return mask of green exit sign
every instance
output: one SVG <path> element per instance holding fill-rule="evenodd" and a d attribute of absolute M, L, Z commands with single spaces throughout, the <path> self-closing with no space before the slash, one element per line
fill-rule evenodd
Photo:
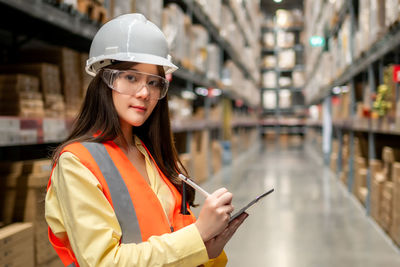
<path fill-rule="evenodd" d="M 309 42 L 312 47 L 321 47 L 325 45 L 325 39 L 323 37 L 319 36 L 312 36 L 311 38 L 310 36 Z"/>

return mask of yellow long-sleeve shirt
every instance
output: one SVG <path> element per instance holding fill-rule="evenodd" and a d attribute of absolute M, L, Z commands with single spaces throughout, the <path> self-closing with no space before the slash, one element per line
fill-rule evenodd
<path fill-rule="evenodd" d="M 66 151 L 60 157 L 51 178 L 52 182 L 47 193 L 45 205 L 46 209 L 45 215 L 47 223 L 58 238 L 69 244 L 74 252 L 80 266 L 196 266 L 206 263 L 206 266 L 225 266 L 227 258 L 223 255 L 214 261 L 208 261 L 207 251 L 196 226 L 192 224 L 173 233 L 150 237 L 148 241 L 140 243 L 120 244 L 122 232 L 115 213 L 112 207 L 102 192 L 100 183 L 90 170 L 85 167 L 76 156 Z M 174 201 L 173 196 L 168 187 L 163 181 L 139 140 L 136 138 L 136 146 L 146 159 L 146 167 L 151 187 L 157 196 L 166 213 L 170 217 Z"/>

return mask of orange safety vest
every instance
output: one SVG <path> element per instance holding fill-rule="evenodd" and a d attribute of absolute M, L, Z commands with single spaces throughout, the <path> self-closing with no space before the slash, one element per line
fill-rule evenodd
<path fill-rule="evenodd" d="M 181 195 L 174 185 L 170 182 L 160 170 L 146 147 L 146 149 L 158 170 L 162 178 L 170 189 L 175 199 L 175 204 L 172 221 L 168 221 L 162 206 L 156 195 L 122 151 L 113 141 L 103 143 L 91 143 L 87 142 L 70 144 L 63 149 L 61 153 L 70 152 L 79 158 L 81 163 L 87 167 L 95 176 L 101 185 L 104 194 L 116 213 L 122 232 L 121 243 L 139 243 L 147 240 L 152 236 L 159 236 L 163 234 L 178 230 L 192 223 L 196 220 L 193 214 L 186 215 L 180 214 L 182 199 Z M 57 238 L 50 228 L 48 227 L 49 238 L 51 243 L 65 266 L 79 266 L 73 251 Z M 47 189 L 51 183 L 50 178 Z"/>

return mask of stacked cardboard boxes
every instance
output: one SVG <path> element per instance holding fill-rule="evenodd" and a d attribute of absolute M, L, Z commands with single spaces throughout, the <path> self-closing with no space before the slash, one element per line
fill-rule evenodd
<path fill-rule="evenodd" d="M 348 165 L 349 159 L 349 153 L 350 149 L 349 144 L 349 137 L 346 133 L 345 135 L 343 135 L 342 155 L 342 161 L 341 166 L 342 164 L 342 169 L 340 173 L 340 179 L 346 186 L 348 182 L 348 175 L 349 169 Z"/>
<path fill-rule="evenodd" d="M 22 73 L 34 76 L 39 79 L 39 87 L 43 98 L 44 104 L 44 111 L 46 117 L 63 117 L 65 112 L 64 99 L 61 92 L 60 73 L 57 65 L 45 63 L 25 63 L 21 64 L 16 64 L 1 66 L 0 71 L 4 73 Z"/>
<path fill-rule="evenodd" d="M 392 181 L 385 181 L 383 185 L 382 196 L 380 208 L 380 220 L 379 222 L 384 230 L 389 233 L 391 227 L 392 221 L 392 213 L 393 193 L 393 186 L 394 186 Z"/>
<path fill-rule="evenodd" d="M 82 100 L 81 66 L 81 60 L 80 55 L 78 52 L 66 47 L 47 47 L 49 48 L 28 49 L 21 52 L 26 62 L 45 62 L 57 65 L 60 67 L 60 77 L 62 92 L 65 100 L 66 116 L 69 118 L 74 118 L 79 110 Z"/>
<path fill-rule="evenodd" d="M 393 197 L 392 208 L 392 223 L 390 229 L 390 235 L 395 242 L 396 244 L 400 246 L 400 162 L 395 162 L 393 165 L 393 171 L 392 175 L 393 185 L 393 192 L 392 199 Z"/>
<path fill-rule="evenodd" d="M 383 188 L 383 184 L 385 180 L 385 176 L 382 173 L 382 161 L 374 159 L 372 159 L 371 161 L 370 159 L 371 179 L 372 177 L 371 184 L 371 215 L 378 223 L 379 219 L 379 214 L 382 192 Z"/>
<path fill-rule="evenodd" d="M 332 142 L 332 149 L 330 162 L 330 166 L 331 170 L 335 173 L 337 172 L 338 161 L 339 145 L 339 141 L 335 139 Z"/>
<path fill-rule="evenodd" d="M 33 76 L 21 74 L 11 74 L 9 75 L 0 75 L 0 114 L 5 115 L 12 115 L 24 117 L 39 118 L 44 116 L 44 112 L 42 95 L 39 91 L 39 82 L 37 78 Z"/>
<path fill-rule="evenodd" d="M 363 192 L 365 191 L 367 185 L 366 180 L 367 172 L 366 163 L 366 159 L 363 157 L 359 155 L 355 155 L 354 168 L 355 172 L 354 173 L 353 194 L 363 203 L 365 203 L 365 199 L 363 194 L 360 194 L 360 191 Z"/>
<path fill-rule="evenodd" d="M 27 266 L 25 267 L 35 266 L 34 257 L 33 234 L 33 228 L 32 223 L 16 223 L 0 228 L 0 265 L 5 267 L 8 266 Z"/>
<path fill-rule="evenodd" d="M 391 228 L 392 220 L 392 206 L 393 200 L 394 184 L 392 180 L 393 174 L 393 166 L 395 162 L 396 158 L 399 158 L 399 151 L 389 147 L 384 147 L 382 151 L 382 155 L 383 165 L 381 170 L 375 171 L 379 168 L 379 164 L 375 162 L 374 165 L 371 165 L 372 178 L 371 197 L 371 214 L 374 219 L 380 224 L 385 231 L 389 232 Z"/>
<path fill-rule="evenodd" d="M 1 188 L 4 197 L 1 208 L 3 221 L 7 223 L 16 222 L 32 222 L 34 235 L 34 257 L 36 266 L 45 266 L 49 262 L 53 262 L 57 256 L 54 250 L 48 240 L 47 225 L 44 218 L 44 202 L 47 183 L 50 176 L 51 166 L 50 160 L 45 159 L 41 160 L 37 160 L 13 162 L 2 162 L 0 168 L 2 179 L 6 185 Z"/>

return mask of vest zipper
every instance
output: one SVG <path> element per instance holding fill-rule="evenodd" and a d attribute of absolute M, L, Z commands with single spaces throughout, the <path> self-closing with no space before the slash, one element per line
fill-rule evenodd
<path fill-rule="evenodd" d="M 174 230 L 173 226 L 172 226 L 168 216 L 167 213 L 163 207 L 162 206 L 162 210 L 164 211 L 164 214 L 168 223 L 170 227 L 171 233 L 175 231 Z"/>

